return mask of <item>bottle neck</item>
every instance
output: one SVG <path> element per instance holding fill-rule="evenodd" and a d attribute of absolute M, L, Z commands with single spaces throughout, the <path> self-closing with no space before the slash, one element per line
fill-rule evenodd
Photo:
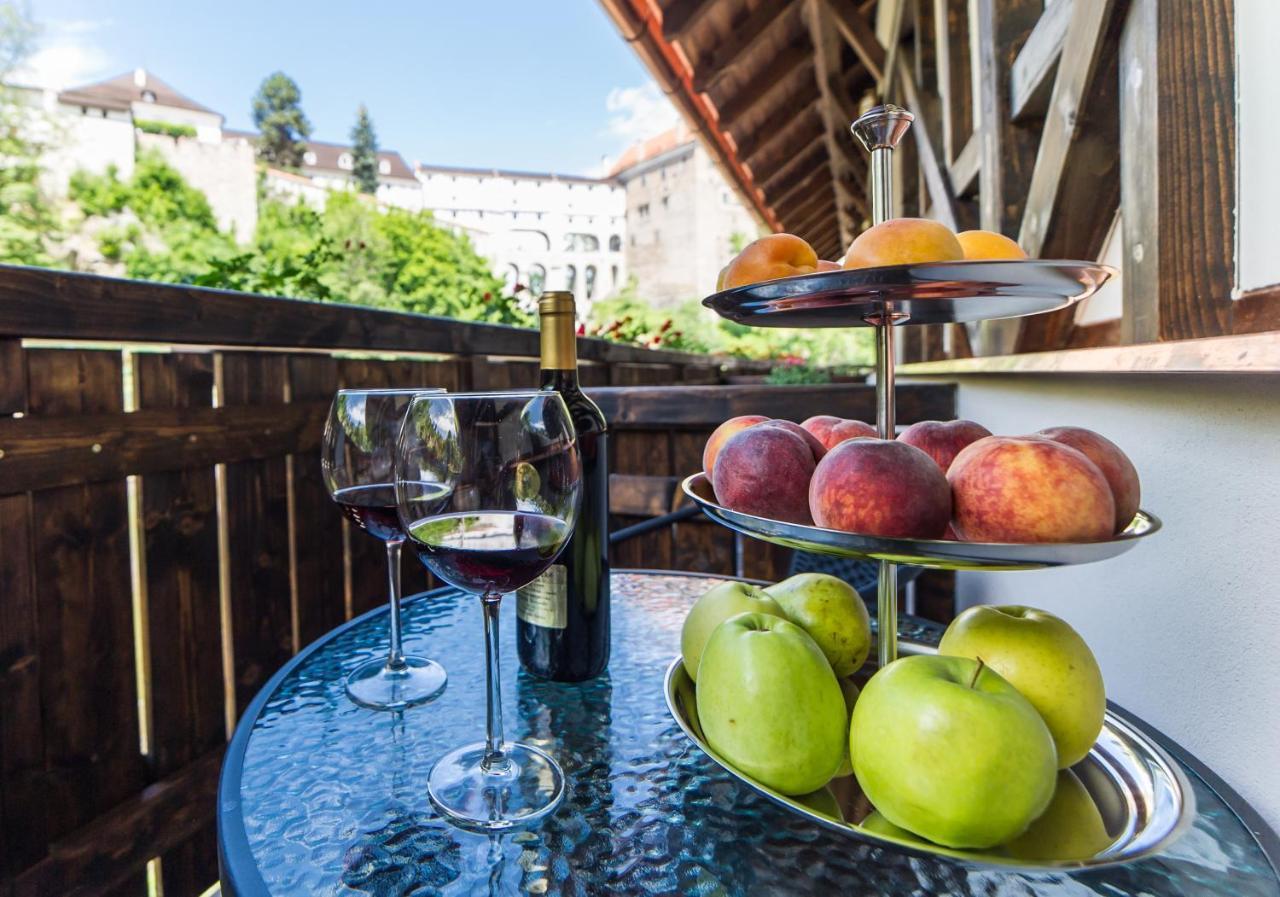
<path fill-rule="evenodd" d="M 572 382 L 577 383 L 577 373 L 576 337 L 574 316 L 570 313 L 557 311 L 543 313 L 540 318 L 541 364 L 544 386 L 549 374 L 572 374 Z"/>

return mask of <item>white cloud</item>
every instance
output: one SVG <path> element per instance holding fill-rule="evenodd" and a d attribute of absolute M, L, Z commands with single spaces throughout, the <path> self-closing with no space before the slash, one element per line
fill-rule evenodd
<path fill-rule="evenodd" d="M 640 87 L 612 88 L 606 98 L 606 109 L 610 114 L 607 126 L 607 134 L 629 143 L 654 136 L 674 126 L 679 120 L 678 112 L 654 82 L 650 81 Z"/>
<path fill-rule="evenodd" d="M 74 19 L 70 20 L 55 20 L 45 23 L 35 51 L 13 74 L 12 80 L 20 84 L 58 89 L 85 83 L 107 75 L 111 57 L 92 36 L 110 22 L 103 20 Z"/>

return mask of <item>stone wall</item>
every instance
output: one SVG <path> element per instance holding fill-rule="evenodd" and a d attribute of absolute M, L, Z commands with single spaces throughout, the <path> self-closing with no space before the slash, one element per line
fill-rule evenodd
<path fill-rule="evenodd" d="M 252 146 L 243 140 L 218 143 L 206 143 L 190 138 L 178 138 L 138 132 L 137 137 L 139 151 L 153 150 L 159 152 L 194 187 L 205 193 L 221 228 L 234 230 L 237 240 L 243 243 L 252 238 L 257 221 L 257 173 Z"/>

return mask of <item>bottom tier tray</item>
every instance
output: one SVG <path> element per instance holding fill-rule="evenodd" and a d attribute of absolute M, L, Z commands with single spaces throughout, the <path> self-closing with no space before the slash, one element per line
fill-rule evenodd
<path fill-rule="evenodd" d="M 1084 564 L 1110 559 L 1128 551 L 1141 539 L 1160 530 L 1161 522 L 1154 514 L 1140 510 L 1127 528 L 1110 540 L 1090 543 L 986 543 L 944 540 L 892 538 L 845 532 L 769 519 L 732 510 L 718 504 L 704 473 L 687 476 L 682 485 L 684 492 L 714 521 L 743 534 L 790 548 L 845 557 L 884 561 L 942 569 L 1016 570 Z"/>
<path fill-rule="evenodd" d="M 1189 782 L 1171 759 L 1140 732 L 1108 709 L 1102 733 L 1087 757 L 1072 768 L 1101 815 L 1110 843 L 1089 857 L 1015 856 L 998 848 L 985 851 L 956 850 L 935 845 L 921 839 L 901 837 L 870 830 L 858 824 L 873 810 L 852 776 L 833 779 L 823 791 L 801 798 L 782 795 L 733 768 L 706 744 L 699 724 L 693 683 L 678 657 L 669 667 L 665 679 L 665 696 L 670 711 L 683 732 L 716 763 L 749 787 L 788 810 L 820 826 L 859 839 L 912 853 L 947 857 L 970 865 L 990 866 L 1027 871 L 1053 871 L 1098 867 L 1134 861 L 1165 850 L 1191 823 L 1195 815 L 1195 801 Z M 930 647 L 900 639 L 899 647 L 903 654 L 934 652 Z"/>

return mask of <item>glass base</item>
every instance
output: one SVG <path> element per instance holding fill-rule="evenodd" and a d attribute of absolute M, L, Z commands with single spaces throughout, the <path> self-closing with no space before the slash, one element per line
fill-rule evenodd
<path fill-rule="evenodd" d="M 487 771 L 481 766 L 485 751 L 482 742 L 462 747 L 441 757 L 431 769 L 428 782 L 429 797 L 436 809 L 452 823 L 468 830 L 493 832 L 513 828 L 539 820 L 557 807 L 564 795 L 564 775 L 558 763 L 544 752 L 534 747 L 517 743 L 504 744 L 505 763 Z"/>
<path fill-rule="evenodd" d="M 442 666 L 431 660 L 419 657 L 409 656 L 404 658 L 404 666 L 397 669 L 388 667 L 385 659 L 369 661 L 356 669 L 347 679 L 346 691 L 350 699 L 358 705 L 375 710 L 399 710 L 429 701 L 441 694 L 447 682 L 447 675 Z"/>

